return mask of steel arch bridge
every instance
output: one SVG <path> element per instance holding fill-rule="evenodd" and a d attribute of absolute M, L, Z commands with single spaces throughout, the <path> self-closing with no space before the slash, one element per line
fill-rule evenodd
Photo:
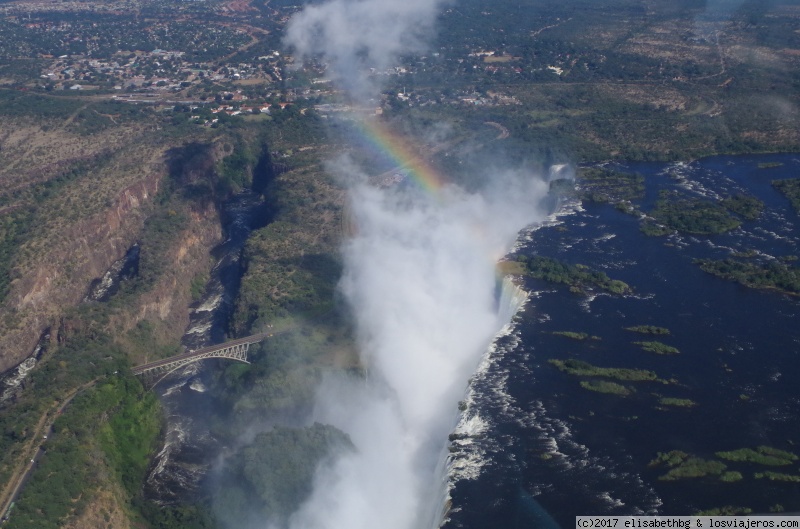
<path fill-rule="evenodd" d="M 209 358 L 223 358 L 250 364 L 246 357 L 250 345 L 259 342 L 272 335 L 271 333 L 260 333 L 254 335 L 230 341 L 223 344 L 207 347 L 177 355 L 171 357 L 137 366 L 132 369 L 133 374 L 140 377 L 152 388 L 171 373 L 188 364 L 200 361 Z"/>

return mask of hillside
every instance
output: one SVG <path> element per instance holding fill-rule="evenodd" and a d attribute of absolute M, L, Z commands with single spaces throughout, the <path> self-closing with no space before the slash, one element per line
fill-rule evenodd
<path fill-rule="evenodd" d="M 295 428 L 308 416 L 319 381 L 331 373 L 363 376 L 348 311 L 336 289 L 343 265 L 338 251 L 350 227 L 345 184 L 329 163 L 344 156 L 371 177 L 394 178 L 400 167 L 376 154 L 352 114 L 380 121 L 395 134 L 413 139 L 418 158 L 466 185 L 494 163 L 547 171 L 552 164 L 580 165 L 609 160 L 687 160 L 711 154 L 800 151 L 799 103 L 800 81 L 800 9 L 794 1 L 744 2 L 735 10 L 707 9 L 704 2 L 655 2 L 647 0 L 525 0 L 514 2 L 466 0 L 441 8 L 427 51 L 401 56 L 391 68 L 369 72 L 382 88 L 369 102 L 353 103 L 330 81 L 323 61 L 298 65 L 281 39 L 288 20 L 301 8 L 288 0 L 183 2 L 89 2 L 0 2 L 0 373 L 13 368 L 43 346 L 40 362 L 13 397 L 0 404 L 0 500 L 4 500 L 50 423 L 54 430 L 6 528 L 88 527 L 221 528 L 211 511 L 235 512 L 240 499 L 204 482 L 199 493 L 163 508 L 142 494 L 144 477 L 163 439 L 165 419 L 157 398 L 128 373 L 130 366 L 178 352 L 192 310 L 215 264 L 214 246 L 225 240 L 221 205 L 238 191 L 250 188 L 263 204 L 264 220 L 250 235 L 240 257 L 241 281 L 226 328 L 230 337 L 281 330 L 281 334 L 253 349 L 250 364 L 216 364 L 208 391 L 222 408 L 205 412 L 211 434 L 253 486 L 245 494 L 276 488 L 261 463 L 257 472 L 245 465 L 256 422 Z M 85 301 L 90 289 L 136 245 L 141 249 L 136 271 L 107 302 Z M 313 438 L 317 426 L 284 431 L 280 440 Z M 256 443 L 270 448 L 274 438 L 261 434 Z M 316 459 L 326 454 L 310 441 Z M 55 410 L 74 396 L 62 415 Z"/>

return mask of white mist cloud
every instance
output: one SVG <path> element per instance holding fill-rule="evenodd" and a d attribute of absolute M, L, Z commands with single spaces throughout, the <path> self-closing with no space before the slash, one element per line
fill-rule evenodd
<path fill-rule="evenodd" d="M 328 379 L 320 390 L 313 420 L 335 426 L 348 434 L 357 449 L 318 469 L 312 495 L 290 519 L 290 529 L 415 529 L 432 527 L 441 505 L 443 487 L 440 460 L 457 418 L 458 404 L 483 353 L 508 316 L 507 311 L 498 311 L 495 263 L 510 249 L 520 229 L 543 216 L 539 202 L 546 193 L 546 183 L 527 174 L 498 171 L 485 175 L 491 183 L 478 192 L 468 192 L 450 185 L 434 196 L 417 192 L 369 187 L 363 179 L 350 187 L 350 212 L 358 231 L 343 247 L 345 270 L 339 287 L 351 306 L 356 322 L 360 352 L 368 374 L 366 379 Z M 304 8 L 289 23 L 285 40 L 299 61 L 320 57 L 328 66 L 328 75 L 353 97 L 362 98 L 377 88 L 369 80 L 369 68 L 384 69 L 394 65 L 401 54 L 421 51 L 432 32 L 438 10 L 445 0 L 331 0 Z M 342 163 L 339 170 L 351 177 L 359 171 Z"/>
<path fill-rule="evenodd" d="M 484 351 L 505 322 L 497 307 L 496 261 L 509 250 L 521 228 L 542 217 L 539 204 L 547 185 L 532 175 L 495 174 L 493 184 L 479 193 L 468 193 L 454 186 L 443 189 L 437 197 L 394 189 L 379 189 L 358 183 L 351 189 L 351 212 L 357 224 L 357 233 L 344 247 L 345 272 L 339 286 L 354 310 L 363 361 L 368 371 L 368 379 L 328 380 L 320 392 L 314 420 L 331 424 L 348 433 L 357 449 L 319 472 L 312 496 L 292 518 L 291 529 L 415 529 L 432 525 L 443 477 L 437 474 L 437 465 L 457 417 L 457 405 Z"/>
<path fill-rule="evenodd" d="M 705 6 L 705 10 L 695 18 L 695 33 L 703 38 L 710 39 L 715 37 L 718 32 L 723 30 L 729 21 L 740 7 L 743 5 L 745 0 L 706 0 Z"/>
<path fill-rule="evenodd" d="M 287 27 L 285 42 L 294 49 L 295 56 L 302 61 L 319 55 L 330 65 L 329 74 L 340 84 L 356 95 L 363 95 L 369 87 L 366 74 L 369 68 L 384 69 L 394 64 L 399 55 L 422 50 L 427 37 L 431 34 L 438 10 L 444 0 L 331 0 L 322 4 L 308 5 L 291 19 Z"/>

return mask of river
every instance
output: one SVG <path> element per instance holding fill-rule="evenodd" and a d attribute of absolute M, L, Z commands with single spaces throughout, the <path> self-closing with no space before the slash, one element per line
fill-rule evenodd
<path fill-rule="evenodd" d="M 683 164 L 630 163 L 615 168 L 645 175 L 646 195 L 639 205 L 649 211 L 662 190 L 678 190 L 701 198 L 747 192 L 765 202 L 765 213 L 724 235 L 647 237 L 640 232 L 638 219 L 605 204 L 583 204 L 557 221 L 529 231 L 517 251 L 522 254 L 547 256 L 572 264 L 586 264 L 634 287 L 633 296 L 581 296 L 565 288 L 526 277 L 524 287 L 532 294 L 507 335 L 497 340 L 487 367 L 472 380 L 470 412 L 482 425 L 471 440 L 470 463 L 476 471 L 455 482 L 447 528 L 572 527 L 575 515 L 686 514 L 727 506 L 750 509 L 755 513 L 800 510 L 796 484 L 758 477 L 768 471 L 799 476 L 800 466 L 795 459 L 780 467 L 724 460 L 716 452 L 764 446 L 795 452 L 800 441 L 800 361 L 800 299 L 779 293 L 753 289 L 709 275 L 692 262 L 699 258 L 723 258 L 746 251 L 767 259 L 798 255 L 800 220 L 787 199 L 772 188 L 771 180 L 798 177 L 800 157 L 790 154 L 754 156 L 720 156 Z M 633 393 L 627 397 L 589 391 L 579 385 L 580 378 L 560 372 L 547 361 L 574 358 L 599 366 L 649 369 L 671 383 L 627 382 Z M 676 481 L 662 479 L 669 467 L 651 464 L 658 454 L 678 450 L 693 458 L 725 463 L 727 472 L 740 472 L 740 481 L 721 481 L 719 473 Z M 678 349 L 681 354 L 661 355 L 646 352 L 633 341 L 659 340 Z M 637 324 L 669 328 L 669 336 L 647 336 L 623 329 Z M 664 405 L 662 398 L 690 399 L 695 405 L 687 408 Z M 580 341 L 554 333 L 563 331 L 584 332 L 597 338 Z"/>
<path fill-rule="evenodd" d="M 206 419 L 212 410 L 223 410 L 222 406 L 212 394 L 207 392 L 209 369 L 214 369 L 215 359 L 191 364 L 169 376 L 155 387 L 165 411 L 166 429 L 164 442 L 155 459 L 146 480 L 145 493 L 147 497 L 161 503 L 174 503 L 196 500 L 202 493 L 202 483 L 212 462 L 222 447 L 212 433 Z M 193 306 L 188 328 L 182 339 L 182 344 L 188 351 L 223 342 L 227 339 L 229 319 L 232 313 L 241 278 L 240 260 L 243 247 L 251 231 L 265 225 L 269 218 L 263 198 L 253 191 L 243 191 L 229 199 L 222 205 L 222 220 L 226 240 L 211 251 L 216 262 L 202 296 Z"/>

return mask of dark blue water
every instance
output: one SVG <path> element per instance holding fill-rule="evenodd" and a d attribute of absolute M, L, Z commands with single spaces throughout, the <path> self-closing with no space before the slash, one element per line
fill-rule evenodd
<path fill-rule="evenodd" d="M 473 380 L 474 403 L 470 410 L 488 422 L 488 429 L 473 442 L 484 464 L 477 479 L 456 482 L 448 528 L 572 527 L 577 514 L 686 514 L 729 505 L 765 512 L 779 503 L 787 512 L 800 511 L 800 485 L 754 478 L 755 472 L 773 471 L 800 476 L 800 464 L 769 468 L 752 463 L 724 462 L 744 478 L 728 484 L 715 475 L 669 482 L 657 479 L 669 469 L 647 467 L 658 452 L 681 450 L 699 458 L 720 460 L 714 452 L 764 445 L 800 453 L 800 299 L 776 292 L 755 290 L 703 273 L 692 259 L 725 257 L 752 249 L 774 258 L 799 254 L 800 220 L 788 201 L 771 186 L 771 180 L 800 177 L 800 155 L 777 155 L 709 158 L 688 164 L 632 164 L 618 168 L 646 176 L 646 197 L 637 203 L 644 211 L 652 208 L 660 190 L 671 189 L 693 196 L 715 197 L 748 192 L 767 205 L 762 216 L 725 235 L 648 237 L 640 232 L 638 219 L 606 205 L 584 204 L 584 210 L 560 219 L 562 223 L 533 231 L 520 253 L 547 256 L 572 264 L 585 264 L 633 286 L 636 295 L 624 297 L 602 295 L 591 298 L 569 292 L 568 288 L 527 278 L 525 288 L 535 293 L 518 317 L 514 332 L 500 340 L 490 368 Z M 598 366 L 649 369 L 668 382 L 624 382 L 636 392 L 626 397 L 591 392 L 579 386 L 581 379 L 558 371 L 547 360 L 576 358 Z M 632 342 L 656 339 L 681 350 L 679 355 L 661 355 L 646 352 Z M 670 329 L 669 336 L 648 336 L 623 330 L 634 325 L 656 325 Z M 694 400 L 693 408 L 668 407 L 658 403 L 663 396 Z M 551 334 L 558 331 L 586 332 L 601 339 L 579 341 Z M 765 162 L 782 162 L 781 167 L 759 168 Z"/>

